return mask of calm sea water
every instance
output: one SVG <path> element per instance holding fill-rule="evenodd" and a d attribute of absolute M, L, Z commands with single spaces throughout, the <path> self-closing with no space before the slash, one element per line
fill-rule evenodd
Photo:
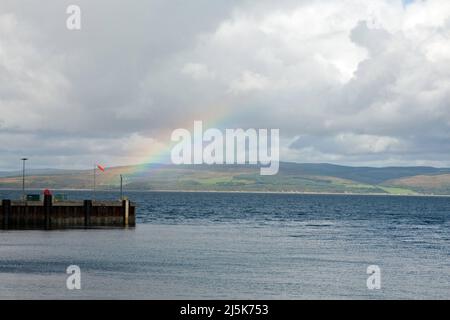
<path fill-rule="evenodd" d="M 139 205 L 136 229 L 120 230 L 27 231 L 0 231 L 0 298 L 37 299 L 63 298 L 184 299 L 311 299 L 315 298 L 348 299 L 433 298 L 450 299 L 450 198 L 370 196 L 197 193 L 156 193 L 127 193 L 129 197 Z M 73 264 L 81 268 L 82 290 L 66 290 L 66 267 Z M 381 290 L 368 290 L 366 284 L 368 265 L 378 265 L 381 269 Z M 91 198 L 89 192 L 68 192 L 70 199 Z M 112 193 L 97 193 L 97 198 L 114 199 L 119 195 Z M 0 198 L 10 197 L 17 198 L 19 193 L 0 191 Z"/>

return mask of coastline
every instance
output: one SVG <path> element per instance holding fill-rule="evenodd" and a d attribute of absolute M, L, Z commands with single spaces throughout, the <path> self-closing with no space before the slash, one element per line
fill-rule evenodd
<path fill-rule="evenodd" d="M 226 193 L 235 194 L 233 193 L 242 194 L 275 194 L 298 195 L 327 195 L 334 196 L 332 195 L 345 196 L 382 196 L 405 197 L 443 197 L 445 198 L 450 197 L 450 194 L 423 194 L 419 193 L 415 194 L 400 194 L 378 193 L 355 193 L 333 192 L 312 192 L 278 191 L 257 191 L 245 190 L 247 191 L 231 190 L 168 190 L 162 189 L 144 190 L 140 189 L 138 190 L 128 189 L 124 192 L 142 193 L 161 192 L 168 193 Z M 51 189 L 55 191 L 84 192 L 92 192 L 92 189 L 79 189 L 63 188 L 61 189 Z M 21 192 L 23 189 L 0 188 L 0 191 L 12 191 Z M 96 192 L 112 192 L 116 193 L 120 190 L 107 190 L 97 189 Z M 40 189 L 33 189 L 31 188 L 27 191 L 43 191 Z"/>

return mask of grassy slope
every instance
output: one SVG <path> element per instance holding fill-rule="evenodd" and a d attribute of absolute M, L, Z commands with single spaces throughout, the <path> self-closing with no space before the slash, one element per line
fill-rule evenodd
<path fill-rule="evenodd" d="M 125 184 L 127 189 L 146 190 L 238 191 L 304 192 L 360 193 L 409 194 L 413 194 L 417 190 L 408 185 L 396 184 L 391 182 L 385 185 L 365 182 L 368 180 L 372 181 L 380 178 L 372 171 L 367 172 L 358 168 L 352 172 L 350 167 L 345 167 L 329 165 L 322 165 L 324 173 L 320 174 L 320 166 L 313 165 L 283 164 L 279 174 L 274 176 L 260 176 L 258 167 L 244 166 L 218 166 L 214 167 L 204 166 L 195 167 L 162 165 L 148 166 L 139 171 L 134 166 L 110 168 L 104 173 L 97 172 L 97 187 L 103 189 L 117 189 L 119 184 L 119 174 L 125 174 Z M 27 188 L 80 189 L 91 189 L 93 180 L 92 169 L 82 171 L 60 172 L 53 174 L 27 176 Z M 0 188 L 21 188 L 21 176 L 0 178 Z M 345 171 L 349 172 L 348 176 L 356 178 L 360 181 L 346 178 Z M 332 168 L 337 172 L 333 176 Z M 379 172 L 382 177 L 386 172 Z M 390 175 L 397 176 L 396 172 Z"/>
<path fill-rule="evenodd" d="M 450 194 L 450 174 L 442 174 L 440 175 L 420 175 L 390 180 L 385 182 L 384 185 L 389 186 L 395 187 L 406 188 L 413 190 L 419 193 L 449 194 Z"/>

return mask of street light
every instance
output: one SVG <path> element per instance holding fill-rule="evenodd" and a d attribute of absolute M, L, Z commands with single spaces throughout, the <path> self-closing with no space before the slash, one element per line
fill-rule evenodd
<path fill-rule="evenodd" d="M 29 160 L 27 158 L 23 158 L 21 159 L 23 162 L 22 179 L 22 198 L 23 200 L 27 199 L 25 197 L 25 161 Z"/>

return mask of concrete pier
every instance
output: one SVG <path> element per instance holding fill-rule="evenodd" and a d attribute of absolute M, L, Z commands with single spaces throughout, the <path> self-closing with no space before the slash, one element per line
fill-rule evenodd
<path fill-rule="evenodd" d="M 70 201 L 54 202 L 51 195 L 46 195 L 43 201 L 12 201 L 8 199 L 2 200 L 0 210 L 0 229 L 26 230 L 31 229 L 51 230 L 56 229 L 85 228 L 106 228 L 135 227 L 135 207 L 129 200 L 117 201 L 94 201 L 90 200 L 78 201 Z"/>

